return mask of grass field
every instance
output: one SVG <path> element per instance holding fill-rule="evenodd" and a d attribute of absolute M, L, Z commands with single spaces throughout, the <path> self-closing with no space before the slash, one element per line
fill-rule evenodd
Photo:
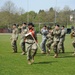
<path fill-rule="evenodd" d="M 51 53 L 49 56 L 41 54 L 40 55 L 40 50 L 38 50 L 36 57 L 35 55 L 35 60 L 34 64 L 30 65 L 27 64 L 26 55 L 22 56 L 21 53 L 21 49 L 19 44 L 20 40 L 20 39 L 19 37 L 18 44 L 18 53 L 15 54 L 13 53 L 12 52 L 11 46 L 10 41 L 11 43 L 10 39 L 10 35 L 0 35 L 0 75 L 75 75 L 74 72 L 75 74 L 75 56 L 72 56 L 73 50 L 73 48 L 71 44 L 72 40 L 70 39 L 70 35 L 68 35 L 66 36 L 65 47 L 65 54 L 60 53 L 58 58 L 53 58 L 54 53 L 52 50 Z M 38 36 L 39 42 L 41 41 L 41 36 Z"/>

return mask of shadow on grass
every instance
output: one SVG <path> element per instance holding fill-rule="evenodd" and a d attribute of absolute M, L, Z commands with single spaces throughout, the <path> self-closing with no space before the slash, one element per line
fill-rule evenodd
<path fill-rule="evenodd" d="M 65 56 L 61 56 L 58 58 L 75 58 L 75 56 L 71 55 L 67 56 L 69 55 Z"/>
<path fill-rule="evenodd" d="M 45 65 L 55 63 L 58 61 L 50 61 L 46 62 L 38 62 L 33 64 L 47 64 Z"/>
<path fill-rule="evenodd" d="M 45 54 L 37 53 L 37 56 L 54 56 L 54 53 L 52 53 L 48 55 L 47 53 Z"/>
<path fill-rule="evenodd" d="M 75 58 L 75 55 L 71 55 L 74 53 L 72 52 L 65 52 L 67 53 L 59 54 L 61 56 L 58 58 Z"/>

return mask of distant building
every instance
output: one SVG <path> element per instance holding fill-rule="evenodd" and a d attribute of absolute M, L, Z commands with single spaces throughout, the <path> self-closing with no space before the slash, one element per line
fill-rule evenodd
<path fill-rule="evenodd" d="M 73 11 L 72 12 L 70 16 L 70 23 L 71 21 L 74 25 L 75 23 L 75 10 Z"/>

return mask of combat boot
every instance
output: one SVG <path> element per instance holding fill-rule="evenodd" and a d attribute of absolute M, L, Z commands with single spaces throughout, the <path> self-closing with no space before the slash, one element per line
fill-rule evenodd
<path fill-rule="evenodd" d="M 30 60 L 28 60 L 28 64 L 31 65 L 32 64 Z"/>
<path fill-rule="evenodd" d="M 22 52 L 21 55 L 25 55 L 25 52 Z"/>
<path fill-rule="evenodd" d="M 55 52 L 54 58 L 57 58 L 58 56 L 57 52 L 56 54 Z"/>
<path fill-rule="evenodd" d="M 46 54 L 46 52 L 42 51 L 41 52 L 42 54 Z"/>

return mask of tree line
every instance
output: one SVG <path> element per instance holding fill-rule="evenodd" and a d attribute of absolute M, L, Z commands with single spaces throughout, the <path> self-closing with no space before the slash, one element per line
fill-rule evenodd
<path fill-rule="evenodd" d="M 25 12 L 25 10 L 21 8 L 17 8 L 13 2 L 9 1 L 7 1 L 0 9 L 0 29 L 2 27 L 3 28 L 8 27 L 9 25 L 9 28 L 12 24 L 17 23 L 15 24 L 20 24 L 20 25 L 24 22 L 33 22 L 33 23 L 38 25 L 41 24 L 53 24 L 57 23 L 58 24 L 68 26 L 66 25 L 71 25 L 74 23 L 70 21 L 70 15 L 71 15 L 73 11 L 75 11 L 75 10 L 71 10 L 69 7 L 70 6 L 66 6 L 61 10 L 58 8 L 56 9 L 52 7 L 51 6 L 49 10 L 39 10 L 39 12 L 38 13 L 34 11 Z"/>

